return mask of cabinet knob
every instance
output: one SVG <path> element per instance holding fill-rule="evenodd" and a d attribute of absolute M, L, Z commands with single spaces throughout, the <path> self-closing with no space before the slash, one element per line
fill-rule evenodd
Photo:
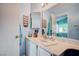
<path fill-rule="evenodd" d="M 21 36 L 16 35 L 15 39 L 16 38 L 17 39 Z"/>

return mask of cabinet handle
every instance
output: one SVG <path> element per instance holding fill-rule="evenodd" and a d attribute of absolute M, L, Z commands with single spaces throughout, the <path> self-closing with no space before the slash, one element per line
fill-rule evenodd
<path fill-rule="evenodd" d="M 21 36 L 16 35 L 15 39 L 16 38 L 17 39 Z"/>

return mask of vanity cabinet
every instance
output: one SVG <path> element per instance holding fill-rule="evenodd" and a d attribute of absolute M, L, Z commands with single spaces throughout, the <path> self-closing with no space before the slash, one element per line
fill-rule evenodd
<path fill-rule="evenodd" d="M 36 56 L 37 53 L 35 52 L 37 51 L 36 44 L 35 44 L 31 41 L 27 39 L 26 42 L 26 56 Z"/>
<path fill-rule="evenodd" d="M 51 54 L 42 48 L 40 47 L 38 47 L 38 56 L 51 56 Z"/>
<path fill-rule="evenodd" d="M 42 48 L 38 45 L 37 45 L 31 41 L 27 39 L 26 40 L 26 56 L 51 56 L 51 53 L 50 53 L 44 49 Z"/>
<path fill-rule="evenodd" d="M 26 37 L 26 56 L 29 56 L 30 54 L 30 39 L 29 41 Z"/>
<path fill-rule="evenodd" d="M 30 41 L 30 56 L 36 56 L 37 52 L 36 44 L 34 44 L 34 43 Z"/>

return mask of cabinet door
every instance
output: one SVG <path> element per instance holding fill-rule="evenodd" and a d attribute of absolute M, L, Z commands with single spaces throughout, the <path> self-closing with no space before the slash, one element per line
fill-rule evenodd
<path fill-rule="evenodd" d="M 51 54 L 47 52 L 47 51 L 42 48 L 38 47 L 38 56 L 50 56 Z"/>
<path fill-rule="evenodd" d="M 26 39 L 26 56 L 29 56 L 30 54 L 30 40 Z"/>
<path fill-rule="evenodd" d="M 37 53 L 35 52 L 37 51 L 36 48 L 36 44 L 35 44 L 29 40 L 26 40 L 26 56 L 36 56 Z"/>
<path fill-rule="evenodd" d="M 37 53 L 35 52 L 37 51 L 36 48 L 36 44 L 34 44 L 34 43 L 30 41 L 30 56 L 36 56 Z"/>

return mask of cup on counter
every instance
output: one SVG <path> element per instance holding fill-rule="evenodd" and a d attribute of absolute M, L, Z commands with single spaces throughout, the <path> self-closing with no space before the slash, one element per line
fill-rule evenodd
<path fill-rule="evenodd" d="M 32 37 L 32 31 L 31 28 L 28 32 L 28 37 Z"/>

